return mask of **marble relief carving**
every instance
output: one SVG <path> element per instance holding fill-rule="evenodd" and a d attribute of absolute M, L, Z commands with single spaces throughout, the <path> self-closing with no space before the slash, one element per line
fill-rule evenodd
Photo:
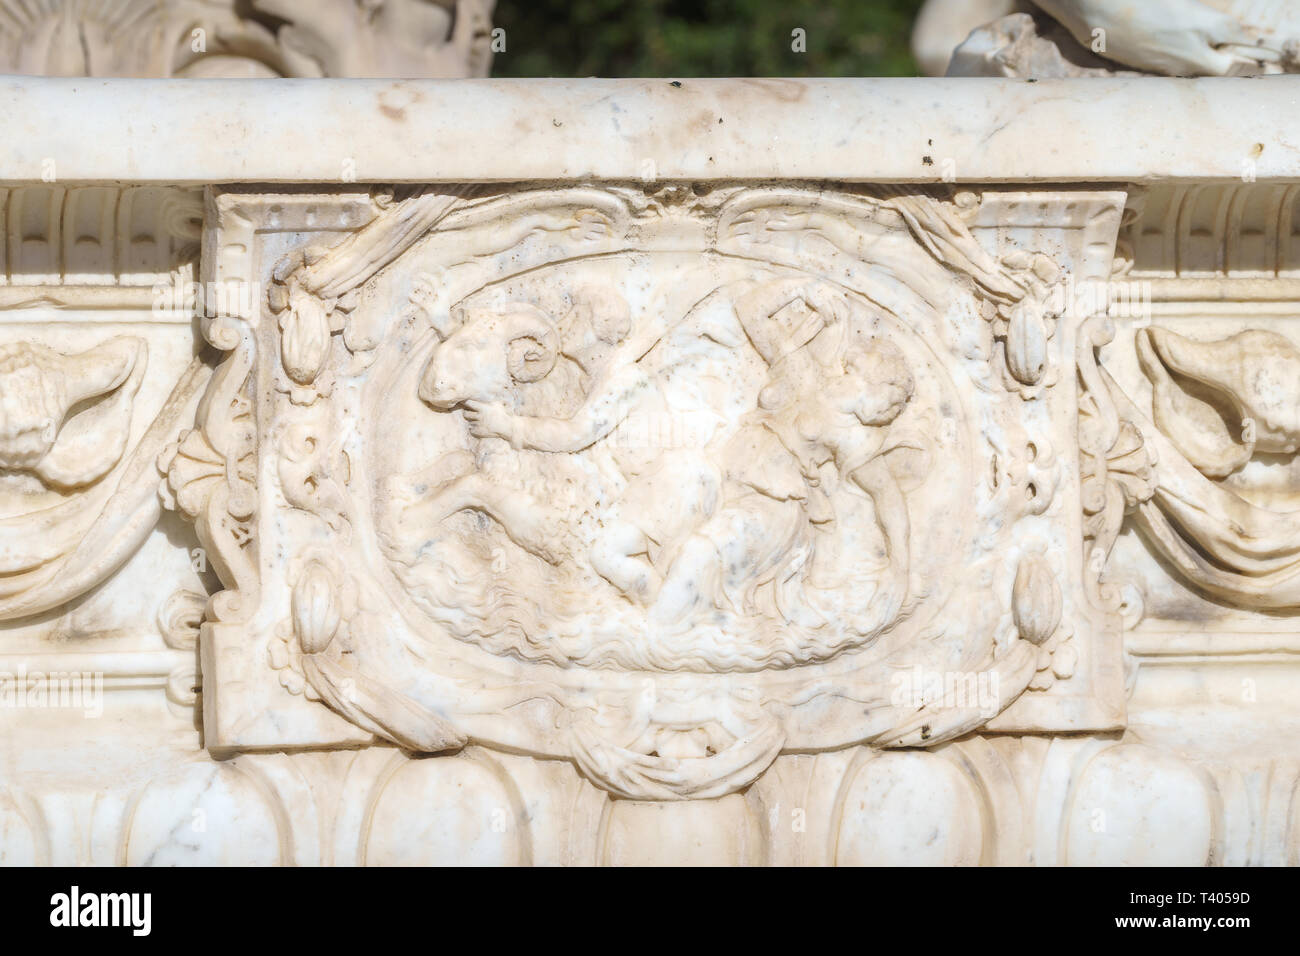
<path fill-rule="evenodd" d="M 61 606 L 103 584 L 152 535 L 160 513 L 154 460 L 176 429 L 193 411 L 210 371 L 188 344 L 164 343 L 162 358 L 151 361 L 150 339 L 123 313 L 153 307 L 160 292 L 192 282 L 201 207 L 197 196 L 183 189 L 33 186 L 5 190 L 2 211 L 9 227 L 0 296 L 9 310 L 0 329 L 0 479 L 3 483 L 1 620 L 17 620 Z M 103 308 L 120 311 L 122 322 L 77 327 L 68 317 Z M 147 380 L 149 397 L 141 410 L 140 393 Z"/>
<path fill-rule="evenodd" d="M 1118 620 L 1084 588 L 1077 486 L 1050 467 L 1071 426 L 1069 321 L 1051 303 L 1063 266 L 1042 251 L 989 254 L 966 223 L 980 196 L 916 192 L 724 187 L 707 190 L 612 188 L 418 190 L 373 196 L 369 221 L 339 239 L 290 242 L 280 197 L 239 190 L 211 194 L 212 282 L 266 282 L 266 295 L 246 312 L 211 318 L 205 334 L 228 355 L 214 374 L 196 427 L 164 456 L 167 494 L 196 524 L 227 589 L 213 599 L 204 645 L 208 746 L 233 751 L 382 739 L 421 753 L 458 749 L 469 742 L 571 759 L 597 786 L 624 797 L 671 800 L 725 795 L 752 783 L 783 750 L 934 745 L 994 720 L 1108 730 L 1123 718 L 1112 680 Z M 928 701 L 913 674 L 970 674 L 969 701 Z M 357 196 L 293 198 L 346 212 Z M 238 267 L 224 268 L 223 244 L 238 247 Z M 1048 694 L 1016 718 L 1016 700 Z M 1096 206 L 1117 228 L 1119 205 Z"/>
<path fill-rule="evenodd" d="M 495 0 L 382 0 L 365 3 L 352 0 L 71 0 L 5 0 L 0 5 L 0 70 L 7 73 L 54 76 L 107 76 L 173 78 L 377 77 L 444 78 L 487 75 L 490 63 L 490 20 Z"/>
<path fill-rule="evenodd" d="M 829 180 L 737 181 L 207 185 L 10 183 L 0 197 L 0 735 L 0 861 L 66 864 L 862 864 L 1295 864 L 1300 857 L 1295 713 L 1300 365 L 1297 186 L 1284 182 L 858 184 Z M 97 724 L 30 699 L 33 674 L 80 673 L 102 682 Z"/>
<path fill-rule="evenodd" d="M 1146 542 L 1191 586 L 1217 599 L 1250 608 L 1287 609 L 1297 607 L 1294 511 L 1257 501 L 1249 480 L 1234 484 L 1224 482 L 1259 456 L 1286 465 L 1298 449 L 1294 415 L 1300 380 L 1300 353 L 1287 337 L 1269 330 L 1248 329 L 1222 339 L 1196 340 L 1154 325 L 1136 332 L 1137 360 L 1151 383 L 1151 413 L 1140 410 L 1103 368 L 1084 360 L 1081 367 L 1098 388 L 1088 396 L 1099 431 L 1088 479 L 1097 489 L 1098 542 L 1113 541 L 1123 513 L 1131 513 Z"/>

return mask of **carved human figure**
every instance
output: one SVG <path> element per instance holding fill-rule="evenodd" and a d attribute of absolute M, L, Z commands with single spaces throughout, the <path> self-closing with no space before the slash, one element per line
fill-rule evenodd
<path fill-rule="evenodd" d="M 626 302 L 615 294 L 586 292 L 575 312 L 587 311 L 576 330 L 573 312 L 563 323 L 570 357 L 592 371 L 583 403 L 568 417 L 513 414 L 503 401 L 466 400 L 463 405 L 472 436 L 501 439 L 515 447 L 556 454 L 580 452 L 607 438 L 635 414 L 641 424 L 672 423 L 662 385 L 678 363 L 671 358 L 665 364 L 643 361 L 662 339 L 667 327 L 666 316 L 646 315 L 632 334 Z M 648 606 L 658 592 L 663 570 L 685 535 L 715 510 L 722 477 L 702 447 L 673 443 L 671 435 L 630 435 L 613 449 L 613 459 L 628 484 L 602 514 L 602 525 L 587 553 L 593 569 L 633 601 Z M 599 363 L 592 363 L 590 352 L 603 352 Z M 604 350 L 595 347 L 592 338 L 613 348 Z"/>
<path fill-rule="evenodd" d="M 470 309 L 460 312 L 458 326 L 435 350 L 423 372 L 419 388 L 420 398 L 436 410 L 471 409 L 503 403 L 516 386 L 540 381 L 552 373 L 558 352 L 557 332 L 549 316 L 528 303 L 512 303 L 500 310 Z M 478 466 L 475 455 L 462 449 L 449 452 L 431 465 L 413 483 L 426 491 L 407 509 L 406 518 L 432 528 L 460 510 L 475 509 L 492 516 L 518 546 L 552 563 L 559 559 L 554 549 L 558 513 L 526 492 L 503 483 Z"/>
<path fill-rule="evenodd" d="M 813 572 L 819 527 L 847 517 L 836 513 L 826 486 L 827 479 L 848 481 L 873 500 L 875 518 L 886 542 L 890 572 L 895 579 L 893 606 L 872 618 L 890 618 L 905 596 L 909 553 L 906 502 L 898 483 L 883 457 L 888 429 L 909 401 L 915 384 L 900 352 L 882 340 L 862 340 L 852 322 L 850 301 L 824 283 L 799 279 L 762 284 L 736 302 L 736 314 L 752 344 L 769 366 L 769 377 L 758 398 L 758 406 L 723 447 L 720 458 L 725 478 L 722 506 L 689 537 L 671 565 L 650 615 L 661 626 L 678 626 L 706 602 L 753 610 L 758 589 L 770 583 L 775 607 L 765 609 L 789 620 L 812 616 L 803 622 L 817 626 L 816 610 L 800 598 L 801 587 Z"/>
<path fill-rule="evenodd" d="M 873 501 L 875 520 L 886 542 L 895 610 L 905 594 L 908 562 L 908 522 L 903 494 L 882 455 L 888 426 L 901 413 L 914 387 L 902 355 L 886 342 L 863 340 L 853 323 L 848 298 L 816 280 L 794 279 L 761 284 L 735 301 L 735 313 L 745 334 L 770 370 L 755 409 L 721 448 L 676 447 L 659 450 L 632 475 L 623 494 L 604 511 L 600 530 L 588 554 L 594 569 L 632 600 L 649 608 L 651 619 L 663 627 L 679 626 L 703 603 L 752 609 L 755 590 L 776 580 L 783 591 L 773 612 L 787 616 L 806 612 L 792 591 L 811 573 L 816 525 L 831 522 L 836 516 L 824 483 L 823 466 L 830 464 Z M 661 339 L 661 324 L 618 347 L 575 413 L 567 418 L 513 415 L 500 403 L 467 402 L 473 434 L 505 439 L 515 447 L 554 453 L 579 452 L 611 434 L 636 408 L 659 401 L 656 373 L 638 361 Z"/>

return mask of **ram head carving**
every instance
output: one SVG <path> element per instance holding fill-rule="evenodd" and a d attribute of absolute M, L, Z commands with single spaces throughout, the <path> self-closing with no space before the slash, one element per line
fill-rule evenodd
<path fill-rule="evenodd" d="M 1269 330 L 1248 330 L 1217 341 L 1195 341 L 1166 329 L 1148 328 L 1137 334 L 1138 357 L 1153 387 L 1153 417 L 1156 424 L 1193 466 L 1210 478 L 1224 478 L 1243 466 L 1258 452 L 1290 455 L 1300 449 L 1300 350 L 1285 337 Z"/>
<path fill-rule="evenodd" d="M 130 434 L 133 400 L 144 371 L 147 353 L 145 341 L 134 337 L 114 337 L 84 352 L 68 355 L 38 344 L 19 342 L 0 346 L 0 471 L 32 473 L 50 488 L 73 489 L 98 481 L 116 465 L 125 451 Z"/>

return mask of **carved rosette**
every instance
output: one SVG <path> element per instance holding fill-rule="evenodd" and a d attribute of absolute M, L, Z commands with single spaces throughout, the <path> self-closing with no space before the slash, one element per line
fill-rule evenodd
<path fill-rule="evenodd" d="M 227 590 L 204 645 L 206 736 L 215 750 L 334 745 L 379 737 L 419 753 L 455 749 L 468 742 L 572 759 L 591 781 L 621 797 L 666 800 L 721 796 L 750 785 L 783 750 L 934 745 L 999 719 L 1044 722 L 1058 694 L 1098 695 L 1077 656 L 1113 623 L 1084 594 L 1082 567 L 1065 554 L 1084 533 L 1077 489 L 1059 466 L 1075 402 L 1058 392 L 1076 332 L 1048 306 L 1062 266 L 1034 249 L 989 250 L 968 225 L 980 199 L 919 191 L 604 186 L 555 189 L 419 189 L 394 195 L 262 196 L 249 189 L 212 194 L 208 237 L 220 275 L 265 286 L 252 314 L 221 317 L 206 332 L 225 353 L 194 429 L 163 462 L 177 506 L 196 520 Z M 1045 698 L 1025 719 L 1011 706 L 1033 686 Z"/>

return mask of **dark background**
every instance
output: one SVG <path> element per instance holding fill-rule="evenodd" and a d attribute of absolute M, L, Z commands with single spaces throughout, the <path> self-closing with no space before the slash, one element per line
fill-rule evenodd
<path fill-rule="evenodd" d="M 916 75 L 917 67 L 909 48 L 910 27 L 923 0 L 602 0 L 498 0 L 492 24 L 505 29 L 506 51 L 494 54 L 492 75 L 504 77 L 542 77 L 881 76 Z M 792 30 L 806 31 L 806 53 L 792 51 Z"/>

